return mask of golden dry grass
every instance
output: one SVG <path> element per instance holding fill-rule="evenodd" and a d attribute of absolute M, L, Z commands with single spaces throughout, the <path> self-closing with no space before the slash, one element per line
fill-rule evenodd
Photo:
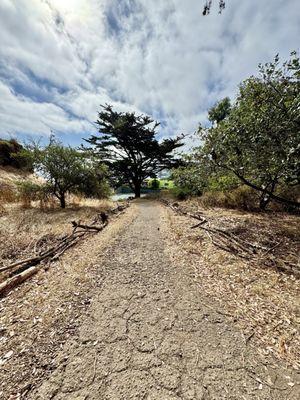
<path fill-rule="evenodd" d="M 54 360 L 60 350 L 63 343 L 75 337 L 82 320 L 86 318 L 93 293 L 98 290 L 102 283 L 101 270 L 101 258 L 106 247 L 114 241 L 135 216 L 135 209 L 132 205 L 125 213 L 117 217 L 113 216 L 112 221 L 100 234 L 91 235 L 67 252 L 58 260 L 54 261 L 46 272 L 40 270 L 38 274 L 15 289 L 0 301 L 0 325 L 4 333 L 0 346 L 0 355 L 6 354 L 9 350 L 13 351 L 12 357 L 6 360 L 0 381 L 0 398 L 20 398 L 17 394 L 26 392 L 28 382 L 34 385 L 43 380 L 52 370 Z M 30 233 L 35 235 L 41 221 L 43 232 L 59 234 L 64 232 L 70 220 L 79 218 L 89 220 L 100 210 L 111 206 L 111 202 L 103 201 L 88 201 L 83 202 L 84 207 L 77 209 L 56 210 L 52 212 L 42 213 L 39 209 L 19 210 L 9 217 L 15 226 L 10 230 L 14 232 L 21 220 L 23 211 L 23 220 L 30 229 Z M 35 228 L 30 227 L 32 221 Z M 23 232 L 25 235 L 25 224 Z"/>
<path fill-rule="evenodd" d="M 12 203 L 16 203 L 20 201 L 18 188 L 17 185 L 18 182 L 24 182 L 41 183 L 43 180 L 36 175 L 35 174 L 18 169 L 11 167 L 7 166 L 5 167 L 0 167 L 0 214 L 5 213 L 7 209 L 10 209 Z"/>
<path fill-rule="evenodd" d="M 300 369 L 300 337 L 299 333 L 300 319 L 300 289 L 299 280 L 292 274 L 287 274 L 272 268 L 266 268 L 260 260 L 247 261 L 216 247 L 204 231 L 189 228 L 196 222 L 187 217 L 176 215 L 168 208 L 167 217 L 169 228 L 167 235 L 169 242 L 169 254 L 175 262 L 179 262 L 182 266 L 188 265 L 193 268 L 195 278 L 199 285 L 199 290 L 206 293 L 213 301 L 219 302 L 220 308 L 231 315 L 236 320 L 243 332 L 246 340 L 254 344 L 265 355 L 272 354 L 283 359 L 295 368 Z M 259 243 L 259 237 L 267 242 L 275 238 L 280 244 L 274 249 L 275 257 L 292 258 L 299 261 L 300 237 L 300 221 L 299 217 L 286 214 L 259 214 L 220 209 L 203 210 L 196 201 L 182 203 L 184 207 L 194 211 L 202 211 L 204 215 L 223 227 L 230 222 L 234 222 L 238 227 L 243 226 L 242 234 Z"/>
<path fill-rule="evenodd" d="M 72 228 L 71 223 L 72 220 L 87 222 L 91 221 L 99 211 L 104 211 L 113 206 L 110 200 L 96 200 L 82 199 L 77 202 L 75 206 L 71 206 L 63 210 L 59 208 L 41 210 L 38 206 L 27 209 L 23 209 L 17 204 L 10 205 L 0 216 L 0 257 L 1 263 L 6 265 L 15 260 L 25 258 L 32 255 L 39 250 L 41 246 L 48 246 L 60 236 L 71 232 Z"/>

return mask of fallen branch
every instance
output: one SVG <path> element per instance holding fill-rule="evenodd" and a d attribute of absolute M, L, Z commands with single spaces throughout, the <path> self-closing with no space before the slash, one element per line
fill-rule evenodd
<path fill-rule="evenodd" d="M 9 265 L 0 268 L 0 272 L 11 270 L 14 276 L 7 279 L 0 284 L 0 295 L 26 280 L 39 270 L 42 266 L 35 266 L 45 260 L 55 261 L 64 254 L 66 250 L 74 246 L 85 236 L 90 233 L 97 233 L 103 230 L 108 224 L 108 213 L 101 212 L 94 220 L 91 224 L 87 225 L 80 222 L 72 221 L 73 230 L 71 234 L 65 235 L 60 239 L 58 244 L 42 252 L 36 256 L 17 261 Z M 125 205 L 119 205 L 115 208 L 109 211 L 110 214 L 118 214 L 123 212 L 129 205 L 128 201 Z M 18 272 L 14 271 L 17 267 L 21 267 L 22 271 Z M 98 226 L 94 224 L 102 220 L 102 225 Z M 33 250 L 36 251 L 36 243 Z"/>
<path fill-rule="evenodd" d="M 232 253 L 236 256 L 253 262 L 262 261 L 266 267 L 275 268 L 282 271 L 296 275 L 300 275 L 299 266 L 296 264 L 278 257 L 275 259 L 274 255 L 270 254 L 281 242 L 279 242 L 270 248 L 254 243 L 245 240 L 233 233 L 216 227 L 211 227 L 208 219 L 198 213 L 197 214 L 193 214 L 184 210 L 176 203 L 172 204 L 167 200 L 163 200 L 163 203 L 170 208 L 177 214 L 187 216 L 201 221 L 197 224 L 190 227 L 194 229 L 198 228 L 204 231 L 209 237 L 213 245 L 225 251 Z"/>
<path fill-rule="evenodd" d="M 78 228 L 82 228 L 86 230 L 94 230 L 99 231 L 103 230 L 107 223 L 105 223 L 101 226 L 91 225 L 86 225 L 79 223 L 75 222 L 77 221 L 72 221 L 71 223 L 73 227 Z"/>
<path fill-rule="evenodd" d="M 32 275 L 36 274 L 41 267 L 39 266 L 33 266 L 18 274 L 13 277 L 6 280 L 0 284 L 0 294 L 6 293 L 8 291 L 26 280 L 32 276 Z"/>

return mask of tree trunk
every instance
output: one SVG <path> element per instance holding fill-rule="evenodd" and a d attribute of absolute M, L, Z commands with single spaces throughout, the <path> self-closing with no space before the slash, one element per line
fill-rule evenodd
<path fill-rule="evenodd" d="M 269 191 L 264 189 L 249 181 L 238 173 L 238 172 L 231 168 L 230 168 L 223 165 L 221 166 L 232 172 L 244 183 L 250 187 L 262 193 L 266 193 L 270 198 L 270 200 L 273 200 L 283 204 L 291 206 L 299 209 L 300 207 L 300 202 L 295 201 L 287 199 L 280 197 Z"/>
<path fill-rule="evenodd" d="M 272 182 L 267 185 L 264 192 L 262 192 L 262 194 L 260 198 L 260 209 L 264 211 L 265 211 L 267 206 L 271 200 L 271 196 L 274 192 L 277 182 L 277 178 L 276 178 L 272 180 Z"/>
<path fill-rule="evenodd" d="M 263 194 L 263 197 L 262 195 L 260 199 L 259 208 L 264 211 L 265 211 L 267 206 L 269 203 L 271 199 L 271 197 L 265 194 Z"/>
<path fill-rule="evenodd" d="M 66 193 L 62 193 L 61 195 L 60 193 L 59 201 L 60 199 L 60 204 L 61 208 L 65 209 L 64 208 L 66 207 L 65 194 Z"/>
<path fill-rule="evenodd" d="M 135 198 L 140 198 L 141 194 L 141 184 L 139 183 L 135 183 L 134 188 Z"/>

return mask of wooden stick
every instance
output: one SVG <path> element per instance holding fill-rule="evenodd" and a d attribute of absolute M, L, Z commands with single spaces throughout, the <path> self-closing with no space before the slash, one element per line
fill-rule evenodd
<path fill-rule="evenodd" d="M 75 221 L 71 221 L 74 228 L 71 234 L 62 237 L 58 244 L 42 252 L 37 256 L 17 261 L 9 265 L 0 268 L 0 272 L 2 272 L 16 268 L 23 265 L 23 271 L 6 280 L 0 284 L 0 295 L 21 283 L 36 273 L 43 266 L 35 266 L 32 264 L 37 264 L 46 259 L 50 259 L 52 261 L 58 259 L 66 250 L 75 245 L 88 233 L 97 232 L 102 231 L 108 224 L 108 218 L 106 218 L 107 214 L 103 215 L 100 214 L 101 220 L 105 222 L 100 226 L 95 226 L 95 225 L 99 219 L 99 217 L 94 220 L 91 225 L 85 225 Z M 120 213 L 129 206 L 129 201 L 124 205 L 119 205 L 110 211 L 110 213 Z M 82 230 L 77 230 L 79 228 Z"/>
<path fill-rule="evenodd" d="M 33 275 L 37 273 L 40 268 L 40 266 L 33 266 L 18 274 L 13 277 L 6 280 L 0 284 L 0 295 L 1 295 L 13 287 L 23 282 L 29 278 Z"/>
<path fill-rule="evenodd" d="M 103 230 L 107 223 L 106 223 L 101 226 L 90 225 L 86 225 L 79 223 L 75 222 L 77 221 L 71 221 L 72 225 L 77 228 L 82 228 L 86 230 L 94 230 L 99 231 Z"/>

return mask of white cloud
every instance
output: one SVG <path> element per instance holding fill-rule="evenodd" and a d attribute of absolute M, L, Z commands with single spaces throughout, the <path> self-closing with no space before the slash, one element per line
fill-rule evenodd
<path fill-rule="evenodd" d="M 91 131 L 92 127 L 90 123 L 84 119 L 73 118 L 60 107 L 52 103 L 36 103 L 23 96 L 19 96 L 12 92 L 10 88 L 4 84 L 0 82 L 0 96 L 1 100 L 0 105 L 0 110 L 1 132 L 4 134 L 11 134 L 22 133 L 42 135 L 50 135 L 51 131 L 76 133 L 79 132 L 86 132 Z"/>
<path fill-rule="evenodd" d="M 110 102 L 121 110 L 130 110 L 148 113 L 163 121 L 161 132 L 169 135 L 184 131 L 193 132 L 199 122 L 204 122 L 208 106 L 226 95 L 234 96 L 238 82 L 256 72 L 258 63 L 270 61 L 276 53 L 288 58 L 290 50 L 297 49 L 300 32 L 300 20 L 298 10 L 298 0 L 248 1 L 228 0 L 226 9 L 220 16 L 216 9 L 207 17 L 202 16 L 203 2 L 198 0 L 166 0 L 162 1 L 128 0 L 2 0 L 0 4 L 0 42 L 1 115 L 0 128 L 2 132 L 47 134 L 50 128 L 61 132 L 81 134 L 91 127 L 91 123 L 96 119 L 100 103 Z"/>

